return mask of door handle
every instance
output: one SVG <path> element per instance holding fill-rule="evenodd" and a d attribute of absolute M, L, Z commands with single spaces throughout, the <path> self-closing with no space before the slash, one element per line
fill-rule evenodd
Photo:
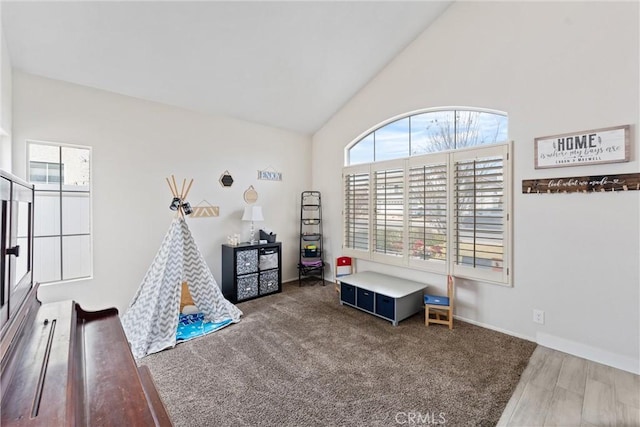
<path fill-rule="evenodd" d="M 6 251 L 6 255 L 13 255 L 17 257 L 19 257 L 20 250 L 20 246 L 18 245 L 15 246 L 10 248 L 7 248 Z"/>

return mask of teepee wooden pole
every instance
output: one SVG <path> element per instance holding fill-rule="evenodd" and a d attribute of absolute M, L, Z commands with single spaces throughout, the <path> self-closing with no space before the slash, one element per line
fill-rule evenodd
<path fill-rule="evenodd" d="M 182 198 L 184 199 L 182 200 L 186 200 L 188 194 L 190 190 L 194 180 L 192 179 L 191 178 L 189 185 L 188 185 L 186 190 Z"/>
<path fill-rule="evenodd" d="M 168 177 L 167 176 L 166 180 L 169 186 L 171 192 L 173 196 L 173 197 L 177 197 L 177 195 Z"/>
<path fill-rule="evenodd" d="M 186 178 L 184 178 L 183 181 L 181 188 L 180 195 L 180 197 L 183 201 L 185 199 L 184 194 L 185 187 L 186 183 Z"/>
<path fill-rule="evenodd" d="M 173 189 L 174 187 L 176 197 L 179 197 L 178 193 L 178 189 L 177 184 L 175 178 L 175 177 L 172 173 L 171 177 L 173 185 Z"/>

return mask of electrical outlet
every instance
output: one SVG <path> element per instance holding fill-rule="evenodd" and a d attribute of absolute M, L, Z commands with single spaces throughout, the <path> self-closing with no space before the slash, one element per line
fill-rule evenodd
<path fill-rule="evenodd" d="M 538 309 L 534 309 L 533 312 L 533 322 L 540 324 L 544 324 L 544 311 Z"/>

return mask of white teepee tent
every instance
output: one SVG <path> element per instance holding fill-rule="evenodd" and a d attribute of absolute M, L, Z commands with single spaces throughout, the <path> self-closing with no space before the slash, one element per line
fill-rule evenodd
<path fill-rule="evenodd" d="M 122 317 L 122 324 L 133 354 L 137 359 L 176 345 L 176 334 L 179 318 L 182 283 L 186 282 L 194 303 L 207 321 L 216 323 L 223 322 L 235 323 L 240 321 L 241 311 L 224 298 L 211 272 L 197 247 L 184 218 L 184 212 L 189 210 L 189 205 L 183 202 L 186 196 L 179 196 L 178 215 L 173 221 L 156 255 L 127 311 Z M 176 199 L 178 191 L 170 185 Z"/>

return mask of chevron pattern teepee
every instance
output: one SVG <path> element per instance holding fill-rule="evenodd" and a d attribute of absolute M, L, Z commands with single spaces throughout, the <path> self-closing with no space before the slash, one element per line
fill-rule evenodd
<path fill-rule="evenodd" d="M 242 311 L 225 299 L 198 248 L 185 221 L 182 209 L 179 209 L 179 214 L 173 221 L 154 259 L 122 320 L 123 327 L 135 358 L 140 358 L 176 345 L 176 332 L 178 325 L 182 282 L 187 282 L 194 303 L 204 315 L 205 320 L 216 323 L 226 321 L 239 322 Z"/>

